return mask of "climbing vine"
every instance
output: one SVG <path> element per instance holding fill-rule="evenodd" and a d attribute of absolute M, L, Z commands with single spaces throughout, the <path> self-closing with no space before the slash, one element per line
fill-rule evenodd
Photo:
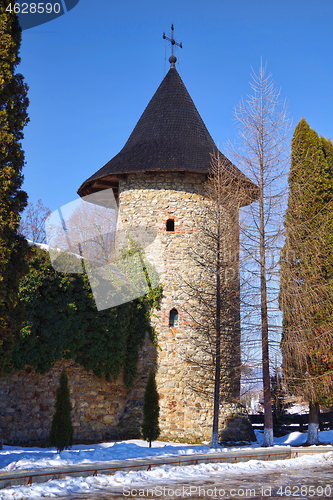
<path fill-rule="evenodd" d="M 132 271 L 131 282 L 137 283 L 143 277 L 142 268 L 149 288 L 149 293 L 136 299 L 118 306 L 100 311 L 97 310 L 86 271 L 79 274 L 62 273 L 55 271 L 51 264 L 48 252 L 33 246 L 29 262 L 30 272 L 21 279 L 19 297 L 25 306 L 26 318 L 13 357 L 13 365 L 20 370 L 26 363 L 42 374 L 47 373 L 58 359 L 72 359 L 83 366 L 88 371 L 92 370 L 99 378 L 104 374 L 107 380 L 119 375 L 122 368 L 124 369 L 124 382 L 129 389 L 135 376 L 138 357 L 138 351 L 147 331 L 152 341 L 156 344 L 156 332 L 150 321 L 153 309 L 157 308 L 162 292 L 161 285 L 153 287 L 148 277 L 155 276 L 153 266 L 145 260 L 141 251 L 135 247 L 128 251 L 122 253 L 118 264 L 121 271 Z M 62 270 L 65 262 L 76 258 L 67 254 L 63 254 L 58 257 L 63 259 Z M 120 281 L 114 285 L 124 293 L 124 282 Z M 140 274 L 138 266 L 133 266 L 133 257 L 141 263 Z"/>

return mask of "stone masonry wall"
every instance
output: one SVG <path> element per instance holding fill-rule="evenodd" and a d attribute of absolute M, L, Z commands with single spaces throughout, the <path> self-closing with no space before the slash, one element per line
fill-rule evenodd
<path fill-rule="evenodd" d="M 53 415 L 56 392 L 62 367 L 65 366 L 68 373 L 71 402 L 73 407 L 72 418 L 74 429 L 74 439 L 79 442 L 83 441 L 128 438 L 139 438 L 142 418 L 143 397 L 150 367 L 156 366 L 156 349 L 148 338 L 142 347 L 138 364 L 138 376 L 134 381 L 133 388 L 129 395 L 120 374 L 116 381 L 108 382 L 95 376 L 92 372 L 88 373 L 80 366 L 71 361 L 57 362 L 52 370 L 44 375 L 37 374 L 31 367 L 26 366 L 24 370 L 16 370 L 5 380 L 0 380 L 0 436 L 6 444 L 19 443 L 45 442 L 48 438 Z"/>
<path fill-rule="evenodd" d="M 152 366 L 157 372 L 156 378 L 160 401 L 160 426 L 163 439 L 181 439 L 191 442 L 211 439 L 213 402 L 202 397 L 191 389 L 191 382 L 195 379 L 200 380 L 200 374 L 186 357 L 195 349 L 191 343 L 193 322 L 185 310 L 186 300 L 179 291 L 179 283 L 182 277 L 190 276 L 195 279 L 196 271 L 188 256 L 188 249 L 196 244 L 198 224 L 204 221 L 204 205 L 210 201 L 205 198 L 204 188 L 205 176 L 198 174 L 174 174 L 164 173 L 153 175 L 130 175 L 120 182 L 119 206 L 120 216 L 120 226 L 124 231 L 139 227 L 156 231 L 157 237 L 146 249 L 147 256 L 153 262 L 160 273 L 163 286 L 163 295 L 155 323 L 158 334 L 158 350 L 147 338 L 140 352 L 137 377 L 134 381 L 132 392 L 128 394 L 121 377 L 110 383 L 93 375 L 71 361 L 66 361 L 73 412 L 74 437 L 77 441 L 113 439 L 139 437 L 142 420 L 143 397 L 149 371 Z M 21 371 L 15 371 L 5 380 L 0 380 L 0 435 L 6 443 L 42 442 L 47 440 L 54 410 L 55 396 L 63 363 L 59 362 L 48 374 L 41 376 L 28 367 Z M 239 325 L 237 321 L 223 340 L 223 392 L 225 396 L 220 412 L 220 436 L 230 440 L 248 439 L 253 437 L 248 420 L 238 400 L 239 374 L 233 370 L 239 363 Z M 179 327 L 169 327 L 169 311 L 176 307 L 179 314 Z M 170 218 L 175 220 L 175 232 L 166 232 L 166 221 Z M 201 355 L 194 351 L 194 356 Z"/>
<path fill-rule="evenodd" d="M 158 173 L 154 174 L 130 175 L 120 183 L 119 200 L 120 227 L 125 233 L 139 227 L 155 230 L 158 234 L 155 240 L 146 250 L 147 255 L 161 273 L 161 281 L 163 285 L 163 295 L 156 325 L 158 333 L 158 343 L 161 350 L 158 354 L 157 386 L 160 399 L 160 425 L 163 438 L 194 440 L 211 439 L 213 411 L 211 400 L 206 400 L 190 389 L 191 381 L 197 376 L 196 369 L 186 358 L 186 352 L 194 348 L 190 340 L 193 324 L 190 317 L 182 308 L 185 304 L 186 300 L 179 291 L 179 282 L 182 277 L 190 276 L 195 279 L 196 271 L 189 257 L 189 248 L 196 244 L 198 226 L 205 221 L 205 204 L 210 202 L 205 196 L 204 184 L 207 178 L 200 174 Z M 224 392 L 227 396 L 228 404 L 221 407 L 221 429 L 226 429 L 228 422 L 234 426 L 235 416 L 243 412 L 239 404 L 239 375 L 233 369 L 240 364 L 239 353 L 239 322 L 226 338 L 222 349 L 224 353 Z M 235 439 L 245 439 L 249 434 L 247 425 L 243 426 L 238 419 L 234 434 L 229 432 L 228 436 L 233 435 Z M 169 313 L 172 308 L 177 308 L 179 315 L 179 327 L 169 328 Z M 166 232 L 166 221 L 171 218 L 175 221 L 175 232 Z"/>

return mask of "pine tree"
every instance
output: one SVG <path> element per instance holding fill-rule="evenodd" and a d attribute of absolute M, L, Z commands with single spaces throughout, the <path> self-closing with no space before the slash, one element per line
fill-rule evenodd
<path fill-rule="evenodd" d="M 310 407 L 308 445 L 318 443 L 319 413 L 319 405 L 330 406 L 333 402 L 333 337 L 332 333 L 333 319 L 332 307 L 333 293 L 333 148 L 332 141 L 320 138 L 303 118 L 297 126 L 293 135 L 288 206 L 285 220 L 286 240 L 282 254 L 280 306 L 283 313 L 283 330 L 282 347 L 284 372 L 290 391 L 307 398 Z"/>
<path fill-rule="evenodd" d="M 17 17 L 14 13 L 6 12 L 8 1 L 0 0 L 0 150 L 0 377 L 5 375 L 11 370 L 11 357 L 13 348 L 20 331 L 23 313 L 22 306 L 18 301 L 18 295 L 19 279 L 26 271 L 25 259 L 28 252 L 28 246 L 24 238 L 18 235 L 18 227 L 21 213 L 26 205 L 26 193 L 20 189 L 24 180 L 21 172 L 24 165 L 24 155 L 20 142 L 23 138 L 22 130 L 28 121 L 27 109 L 28 103 L 27 92 L 28 88 L 20 74 L 14 72 L 20 61 L 18 54 L 21 41 L 21 30 Z"/>
<path fill-rule="evenodd" d="M 49 438 L 49 445 L 57 448 L 57 452 L 59 453 L 63 450 L 71 447 L 73 443 L 73 437 L 74 431 L 71 419 L 72 406 L 70 400 L 70 395 L 68 385 L 68 377 L 65 369 L 64 368 L 60 376 L 60 384 L 56 392 L 55 414 L 52 421 L 51 430 Z"/>
<path fill-rule="evenodd" d="M 151 442 L 157 439 L 160 434 L 160 430 L 158 421 L 159 419 L 159 399 L 157 391 L 155 376 L 154 372 L 152 370 L 149 375 L 147 383 L 144 397 L 143 416 L 144 418 L 142 428 L 142 435 L 143 439 L 149 441 L 149 447 L 151 447 Z"/>

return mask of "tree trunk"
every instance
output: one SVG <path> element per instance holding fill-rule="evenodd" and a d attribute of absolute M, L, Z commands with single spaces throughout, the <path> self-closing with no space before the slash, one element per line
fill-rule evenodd
<path fill-rule="evenodd" d="M 264 437 L 263 446 L 268 447 L 273 446 L 273 421 L 271 401 L 270 373 L 269 366 L 269 346 L 267 302 L 266 266 L 265 224 L 264 215 L 264 157 L 263 134 L 261 134 L 260 178 L 260 195 L 259 199 L 260 209 L 260 282 L 261 308 L 261 320 L 262 342 L 262 355 L 263 377 L 264 403 Z"/>
<path fill-rule="evenodd" d="M 310 400 L 309 407 L 309 414 L 308 435 L 306 444 L 311 445 L 319 444 L 319 438 L 318 434 L 319 430 L 319 418 L 320 412 L 319 403 L 311 402 Z"/>
<path fill-rule="evenodd" d="M 235 155 L 238 167 L 243 165 L 260 190 L 253 195 L 260 205 L 253 204 L 245 214 L 242 232 L 244 236 L 245 252 L 248 257 L 252 256 L 259 268 L 259 274 L 258 279 L 244 280 L 244 292 L 249 291 L 249 299 L 253 291 L 258 298 L 260 288 L 260 320 L 259 322 L 259 305 L 256 300 L 250 300 L 245 299 L 244 304 L 249 311 L 249 318 L 254 315 L 256 324 L 261 328 L 265 426 L 264 431 L 264 446 L 273 446 L 273 424 L 270 389 L 269 350 L 269 341 L 270 333 L 268 315 L 274 314 L 272 305 L 277 303 L 276 282 L 275 276 L 277 269 L 275 259 L 267 258 L 278 246 L 279 238 L 282 233 L 282 216 L 284 194 L 283 179 L 290 162 L 289 149 L 289 136 L 290 123 L 286 109 L 286 105 L 280 102 L 280 92 L 275 88 L 271 75 L 266 76 L 266 67 L 261 63 L 258 75 L 253 71 L 251 86 L 253 92 L 235 108 L 234 114 L 239 128 L 237 135 L 239 142 L 238 150 L 229 143 Z M 253 322 L 251 319 L 248 324 L 249 332 L 253 329 Z M 259 260 L 256 253 L 260 250 Z"/>
<path fill-rule="evenodd" d="M 221 193 L 220 178 L 220 161 L 218 155 L 218 168 L 217 173 L 218 177 L 217 194 L 217 237 L 216 260 L 216 325 L 215 362 L 215 372 L 214 395 L 213 425 L 212 434 L 212 448 L 218 448 L 218 433 L 219 413 L 220 391 L 220 372 L 221 354 L 220 350 L 221 324 L 221 268 L 221 251 L 220 247 L 221 229 L 221 208 L 220 204 L 221 202 L 220 197 Z"/>

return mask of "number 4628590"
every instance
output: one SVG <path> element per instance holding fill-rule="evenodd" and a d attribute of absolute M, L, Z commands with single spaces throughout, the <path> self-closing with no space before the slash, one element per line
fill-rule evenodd
<path fill-rule="evenodd" d="M 60 13 L 61 7 L 60 3 L 53 3 L 55 4 L 49 3 L 22 3 L 22 5 L 15 3 L 13 4 L 11 3 L 7 6 L 6 11 L 13 12 L 17 14 L 21 13 L 22 14 L 33 14 L 38 13 L 40 14 L 45 13 L 49 14 L 53 12 L 57 14 Z"/>

